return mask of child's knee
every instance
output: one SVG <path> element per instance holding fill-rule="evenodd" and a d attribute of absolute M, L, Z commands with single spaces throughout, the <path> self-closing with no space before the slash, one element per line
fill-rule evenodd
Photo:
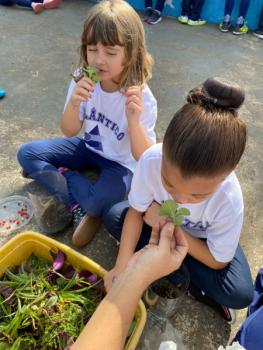
<path fill-rule="evenodd" d="M 17 152 L 17 157 L 18 161 L 23 168 L 23 165 L 25 161 L 28 156 L 29 152 L 31 148 L 31 143 L 24 143 L 26 144 L 22 144 L 19 148 Z"/>
<path fill-rule="evenodd" d="M 235 309 L 241 309 L 245 308 L 252 302 L 254 294 L 254 288 L 253 284 L 248 284 L 243 286 L 237 285 L 235 286 L 232 291 L 227 293 L 227 294 L 228 295 L 223 297 L 224 301 L 220 303 L 228 307 Z"/>
<path fill-rule="evenodd" d="M 235 302 L 238 304 L 236 308 L 236 309 L 240 309 L 245 308 L 252 302 L 254 295 L 254 287 L 252 283 L 251 285 L 245 286 L 247 287 L 237 291 L 237 297 Z"/>
<path fill-rule="evenodd" d="M 104 212 L 102 219 L 105 227 L 109 233 L 115 236 L 116 234 L 121 232 L 125 216 L 127 212 L 128 208 L 128 203 L 129 202 L 126 201 L 115 204 L 109 210 Z"/>

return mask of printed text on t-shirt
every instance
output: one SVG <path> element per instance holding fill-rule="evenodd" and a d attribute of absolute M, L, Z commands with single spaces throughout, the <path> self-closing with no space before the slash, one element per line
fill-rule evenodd
<path fill-rule="evenodd" d="M 118 141 L 122 140 L 124 138 L 125 134 L 124 132 L 120 132 L 118 125 L 112 121 L 103 114 L 99 112 L 97 113 L 96 109 L 97 108 L 93 107 L 89 115 L 85 115 L 84 119 L 89 120 L 95 121 L 102 124 L 106 127 L 113 131 Z"/>

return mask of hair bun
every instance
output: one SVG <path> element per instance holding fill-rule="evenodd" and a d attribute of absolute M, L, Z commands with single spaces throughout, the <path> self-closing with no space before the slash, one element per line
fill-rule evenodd
<path fill-rule="evenodd" d="M 243 104 L 245 97 L 245 93 L 243 89 L 239 85 L 234 82 L 229 81 L 223 78 L 217 77 L 207 79 L 203 84 L 202 84 L 188 93 L 187 100 L 190 103 L 198 104 L 208 108 L 213 106 L 218 107 L 235 110 L 239 108 Z"/>

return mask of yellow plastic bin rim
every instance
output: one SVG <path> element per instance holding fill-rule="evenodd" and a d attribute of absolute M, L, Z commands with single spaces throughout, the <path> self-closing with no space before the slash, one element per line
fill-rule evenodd
<path fill-rule="evenodd" d="M 33 253 L 38 256 L 45 259 L 52 260 L 50 253 L 50 249 L 53 248 L 60 250 L 66 254 L 68 262 L 74 266 L 83 269 L 87 269 L 97 274 L 98 276 L 103 277 L 106 270 L 104 269 L 98 264 L 91 259 L 83 255 L 66 245 L 44 235 L 36 232 L 31 232 L 29 231 L 18 234 L 1 247 L 0 248 L 0 278 L 6 269 L 14 265 L 19 265 L 29 257 Z M 136 325 L 125 347 L 125 350 L 135 350 L 143 330 L 146 320 L 146 310 L 142 301 L 140 299 L 135 315 Z"/>

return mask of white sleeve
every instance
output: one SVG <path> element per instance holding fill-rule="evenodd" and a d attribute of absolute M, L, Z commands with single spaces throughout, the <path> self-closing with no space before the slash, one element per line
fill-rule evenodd
<path fill-rule="evenodd" d="M 232 206 L 229 205 L 227 210 L 225 207 L 224 213 L 219 214 L 215 219 L 212 226 L 213 228 L 212 233 L 208 227 L 207 234 L 207 244 L 210 251 L 213 256 L 217 261 L 222 262 L 230 262 L 233 258 L 235 254 L 239 241 L 242 226 L 243 222 L 243 210 L 239 210 L 239 212 L 235 213 Z"/>
<path fill-rule="evenodd" d="M 72 79 L 69 85 L 67 94 L 66 99 L 66 101 L 64 107 L 64 112 L 70 99 L 73 91 L 76 85 L 76 82 Z M 85 112 L 85 102 L 81 102 L 80 107 L 79 115 L 79 119 L 82 121 L 84 120 Z"/>
<path fill-rule="evenodd" d="M 130 192 L 128 197 L 129 205 L 136 210 L 140 212 L 145 212 L 150 205 L 154 201 L 153 193 L 151 190 L 149 183 L 149 175 L 147 175 L 147 161 L 145 161 L 143 155 L 138 162 L 134 173 Z"/>
<path fill-rule="evenodd" d="M 154 130 L 157 118 L 157 102 L 156 100 L 151 93 L 149 89 L 145 90 L 147 91 L 143 91 L 143 108 L 141 116 L 140 121 L 144 128 L 148 137 L 152 140 L 155 145 L 156 142 L 156 135 Z"/>

